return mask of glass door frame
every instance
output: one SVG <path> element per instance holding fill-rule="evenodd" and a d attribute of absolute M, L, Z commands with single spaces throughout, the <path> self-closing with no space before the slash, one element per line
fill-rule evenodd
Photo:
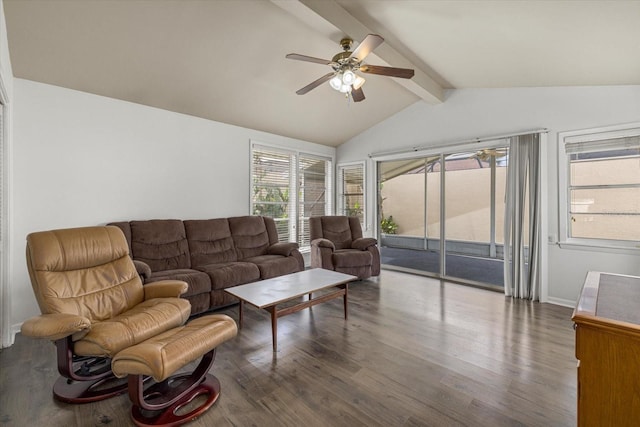
<path fill-rule="evenodd" d="M 379 163 L 389 161 L 408 160 L 440 156 L 440 235 L 439 240 L 440 260 L 439 273 L 415 270 L 415 273 L 446 280 L 494 290 L 503 291 L 505 287 L 446 275 L 446 241 L 445 166 L 445 159 L 447 155 L 479 150 L 509 147 L 509 139 L 500 137 L 495 139 L 445 146 L 439 146 L 429 150 L 423 150 L 407 153 L 371 157 L 373 171 L 372 175 L 375 182 L 373 197 L 374 201 L 373 206 L 377 220 L 375 224 L 375 234 L 379 242 L 381 242 L 380 218 L 380 185 L 378 173 L 379 169 Z M 491 257 L 496 257 L 496 181 L 496 171 L 497 163 L 494 155 L 491 160 L 490 218 L 490 236 L 489 249 Z M 427 208 L 426 196 L 425 194 L 424 213 L 424 240 L 428 243 L 427 218 L 426 210 Z M 425 193 L 426 189 L 426 169 L 425 171 Z"/>

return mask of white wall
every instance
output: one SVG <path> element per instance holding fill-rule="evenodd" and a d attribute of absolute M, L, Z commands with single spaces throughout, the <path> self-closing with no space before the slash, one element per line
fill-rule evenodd
<path fill-rule="evenodd" d="M 13 103 L 13 209 L 10 253 L 12 257 L 10 276 L 12 303 L 12 324 L 15 330 L 24 319 L 39 313 L 29 282 L 24 258 L 25 238 L 29 231 L 100 224 L 117 220 L 163 218 L 214 218 L 249 213 L 249 139 L 281 145 L 329 156 L 335 155 L 333 148 L 48 85 L 11 78 Z M 375 151 L 432 143 L 436 144 L 531 129 L 548 128 L 547 197 L 550 233 L 557 233 L 557 132 L 640 121 L 640 86 L 620 87 L 451 90 L 446 103 L 434 106 L 418 103 L 338 147 L 338 163 L 367 159 L 367 154 Z M 551 244 L 548 249 L 549 295 L 551 301 L 573 303 L 588 269 L 640 275 L 640 258 L 634 255 L 564 249 Z M 368 197 L 370 213 L 374 200 L 372 192 Z"/>
<path fill-rule="evenodd" d="M 284 146 L 332 157 L 336 154 L 333 148 L 148 107 L 21 79 L 15 79 L 14 138 L 15 142 L 13 180 L 15 192 L 13 203 L 14 215 L 11 250 L 13 254 L 12 292 L 13 324 L 15 328 L 28 317 L 39 313 L 28 278 L 24 255 L 26 234 L 37 230 L 95 225 L 121 220 L 163 218 L 214 218 L 249 214 L 250 140 Z"/>
<path fill-rule="evenodd" d="M 448 91 L 446 101 L 440 105 L 432 106 L 419 102 L 357 136 L 338 148 L 338 162 L 356 161 L 366 159 L 370 153 L 398 148 L 449 143 L 480 137 L 488 137 L 522 131 L 548 128 L 546 173 L 547 189 L 546 193 L 548 234 L 558 237 L 558 189 L 557 132 L 600 127 L 640 121 L 640 86 L 611 86 L 604 87 L 521 88 L 511 89 L 468 89 Z M 548 301 L 572 305 L 576 301 L 587 271 L 594 270 L 640 275 L 640 254 L 597 252 L 557 247 L 554 243 L 547 248 L 548 282 Z M 368 197 L 368 210 L 373 213 L 374 193 L 375 187 L 370 185 Z"/>
<path fill-rule="evenodd" d="M 0 100 L 3 104 L 3 112 L 2 159 L 0 167 L 2 191 L 2 210 L 0 214 L 2 218 L 1 224 L 2 240 L 0 256 L 0 347 L 7 347 L 13 343 L 13 336 L 10 332 L 11 319 L 9 274 L 10 260 L 10 253 L 6 249 L 9 243 L 8 232 L 10 222 L 9 209 L 11 196 L 10 177 L 12 142 L 12 117 L 13 95 L 13 76 L 9 52 L 3 4 L 2 0 L 0 0 Z"/>
<path fill-rule="evenodd" d="M 0 80 L 4 86 L 10 101 L 12 99 L 13 91 L 13 77 L 10 59 L 7 36 L 3 2 L 4 1 L 0 0 Z"/>

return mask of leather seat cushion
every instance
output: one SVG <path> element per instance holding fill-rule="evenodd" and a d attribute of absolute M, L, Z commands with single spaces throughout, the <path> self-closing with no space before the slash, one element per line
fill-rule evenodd
<path fill-rule="evenodd" d="M 112 357 L 123 349 L 140 343 L 167 330 L 177 327 L 185 323 L 190 314 L 190 304 L 187 300 L 180 298 L 157 298 L 145 301 L 115 317 L 93 324 L 91 330 L 81 339 L 74 343 L 74 353 L 83 356 L 99 356 Z"/>
<path fill-rule="evenodd" d="M 247 259 L 246 261 L 256 264 L 260 271 L 260 279 L 267 279 L 279 276 L 296 272 L 300 269 L 298 261 L 295 257 L 286 257 L 279 255 L 263 255 Z"/>
<path fill-rule="evenodd" d="M 260 270 L 256 264 L 245 262 L 235 262 L 231 263 L 219 263 L 198 267 L 198 269 L 208 274 L 211 280 L 212 290 L 223 289 L 229 287 L 252 282 L 260 279 Z"/>
<path fill-rule="evenodd" d="M 337 250 L 333 255 L 333 263 L 335 267 L 350 267 L 371 266 L 372 262 L 372 254 L 368 251 L 364 251 L 343 249 L 341 250 Z"/>
<path fill-rule="evenodd" d="M 128 348 L 119 353 L 113 360 L 112 367 L 114 374 L 119 377 L 130 375 L 145 375 L 153 377 L 155 381 L 159 382 L 166 379 L 179 369 L 202 356 L 222 343 L 236 336 L 237 332 L 237 327 L 234 321 L 226 315 L 218 314 L 198 318 L 181 327 L 174 328 L 133 347 Z"/>

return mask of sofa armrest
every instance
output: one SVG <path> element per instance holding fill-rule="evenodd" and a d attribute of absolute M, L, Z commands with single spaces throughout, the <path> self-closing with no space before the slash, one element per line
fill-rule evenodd
<path fill-rule="evenodd" d="M 46 339 L 54 341 L 76 334 L 80 332 L 84 333 L 91 329 L 91 323 L 89 319 L 83 316 L 63 313 L 56 313 L 54 314 L 45 314 L 28 319 L 22 324 L 21 331 L 22 334 L 30 337 Z"/>
<path fill-rule="evenodd" d="M 188 285 L 186 282 L 178 280 L 159 280 L 161 281 L 154 282 L 144 285 L 144 299 L 148 300 L 156 298 L 176 298 L 185 293 L 188 289 Z"/>
<path fill-rule="evenodd" d="M 299 247 L 298 243 L 292 242 L 280 242 L 272 245 L 267 248 L 267 254 L 272 255 L 281 255 L 286 257 L 291 255 L 293 251 L 298 249 Z"/>
<path fill-rule="evenodd" d="M 318 238 L 320 239 L 314 239 L 311 243 L 312 246 L 314 246 L 322 248 L 328 248 L 332 250 L 333 252 L 335 249 L 335 245 L 330 240 L 322 238 Z"/>
<path fill-rule="evenodd" d="M 138 274 L 142 279 L 143 284 L 145 282 L 150 278 L 151 274 L 151 269 L 149 265 L 142 261 L 134 260 L 133 261 L 134 265 Z"/>
<path fill-rule="evenodd" d="M 377 245 L 377 240 L 374 238 L 367 237 L 363 238 L 360 238 L 353 240 L 351 246 L 353 249 L 364 250 L 371 246 Z"/>

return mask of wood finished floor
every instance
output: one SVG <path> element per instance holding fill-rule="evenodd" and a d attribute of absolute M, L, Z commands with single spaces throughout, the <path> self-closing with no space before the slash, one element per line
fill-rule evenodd
<path fill-rule="evenodd" d="M 341 298 L 280 319 L 278 353 L 272 353 L 269 316 L 266 312 L 246 307 L 244 327 L 235 339 L 220 346 L 212 372 L 221 380 L 222 394 L 215 406 L 188 426 L 571 426 L 576 424 L 576 360 L 574 356 L 574 338 L 570 308 L 507 299 L 502 294 L 393 271 L 383 271 L 380 278 L 351 284 L 349 290 L 349 320 L 344 320 Z M 133 426 L 129 418 L 130 401 L 126 394 L 101 402 L 82 405 L 67 405 L 52 400 L 51 389 L 57 376 L 54 345 L 18 335 L 13 346 L 0 352 L 0 426 Z M 236 307 L 222 311 L 237 319 Z"/>

